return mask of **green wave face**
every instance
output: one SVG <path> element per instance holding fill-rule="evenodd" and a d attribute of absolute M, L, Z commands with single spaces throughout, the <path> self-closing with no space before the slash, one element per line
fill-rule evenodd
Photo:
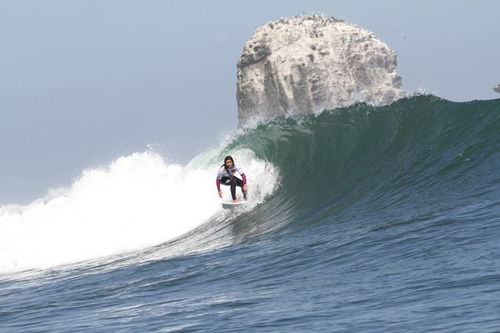
<path fill-rule="evenodd" d="M 358 104 L 347 108 L 325 111 L 318 115 L 278 118 L 250 129 L 246 129 L 243 134 L 226 147 L 227 151 L 246 148 L 254 151 L 257 157 L 270 162 L 279 169 L 281 187 L 267 202 L 263 214 L 270 214 L 271 219 L 286 211 L 286 217 L 299 221 L 309 214 L 315 214 L 319 219 L 334 220 L 342 217 L 365 216 L 385 209 L 392 214 L 418 214 L 422 210 L 430 210 L 437 201 L 457 204 L 466 195 L 477 195 L 482 191 L 496 191 L 492 184 L 499 184 L 500 148 L 500 100 L 478 101 L 463 103 L 450 102 L 433 96 L 424 95 L 402 99 L 388 106 L 380 107 Z"/>

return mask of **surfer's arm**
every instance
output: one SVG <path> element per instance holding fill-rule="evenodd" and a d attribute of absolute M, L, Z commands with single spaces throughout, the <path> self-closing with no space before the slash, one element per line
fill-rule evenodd
<path fill-rule="evenodd" d="M 244 173 L 241 173 L 242 181 L 243 181 L 243 185 L 242 187 L 243 191 L 247 191 L 248 186 L 247 185 L 247 181 L 246 177 Z"/>
<path fill-rule="evenodd" d="M 219 197 L 222 198 L 223 196 L 223 194 L 220 187 L 220 181 L 217 177 L 216 179 L 216 184 L 218 192 Z"/>

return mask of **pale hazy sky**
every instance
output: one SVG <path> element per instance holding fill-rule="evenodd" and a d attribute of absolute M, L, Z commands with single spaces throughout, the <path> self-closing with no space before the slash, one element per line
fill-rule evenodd
<path fill-rule="evenodd" d="M 411 92 L 422 90 L 453 101 L 500 98 L 493 88 L 500 80 L 500 1 L 490 0 L 394 0 L 390 1 L 356 0 L 217 1 L 117 0 L 0 0 L 0 204 L 29 201 L 44 196 L 49 188 L 66 186 L 86 168 L 104 165 L 121 155 L 146 150 L 149 144 L 169 160 L 185 163 L 197 154 L 216 144 L 223 134 L 235 130 L 237 125 L 236 80 L 236 64 L 244 44 L 256 27 L 269 21 L 300 14 L 322 13 L 349 21 L 371 31 L 399 54 L 397 71 L 402 77 L 404 90 Z"/>

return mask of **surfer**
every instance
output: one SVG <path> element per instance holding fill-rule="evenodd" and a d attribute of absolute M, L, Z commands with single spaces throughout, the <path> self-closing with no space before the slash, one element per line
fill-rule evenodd
<path fill-rule="evenodd" d="M 222 198 L 223 194 L 220 187 L 221 184 L 231 187 L 231 195 L 234 202 L 240 202 L 236 197 L 236 186 L 241 187 L 245 201 L 247 198 L 247 184 L 246 177 L 241 167 L 236 166 L 232 157 L 230 156 L 226 156 L 223 164 L 218 171 L 216 181 L 219 197 Z M 242 180 L 235 176 L 236 171 L 241 175 Z"/>

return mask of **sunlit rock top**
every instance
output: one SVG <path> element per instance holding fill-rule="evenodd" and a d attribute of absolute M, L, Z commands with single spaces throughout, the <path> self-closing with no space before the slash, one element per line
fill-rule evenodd
<path fill-rule="evenodd" d="M 309 114 L 319 112 L 323 110 L 346 106 L 362 101 L 377 105 L 390 103 L 404 94 L 401 88 L 401 78 L 396 72 L 396 53 L 369 31 L 360 27 L 335 18 L 321 15 L 286 18 L 264 24 L 255 30 L 251 39 L 246 42 L 237 65 L 237 98 L 239 113 L 239 126 L 244 126 L 253 122 L 287 114 Z"/>

